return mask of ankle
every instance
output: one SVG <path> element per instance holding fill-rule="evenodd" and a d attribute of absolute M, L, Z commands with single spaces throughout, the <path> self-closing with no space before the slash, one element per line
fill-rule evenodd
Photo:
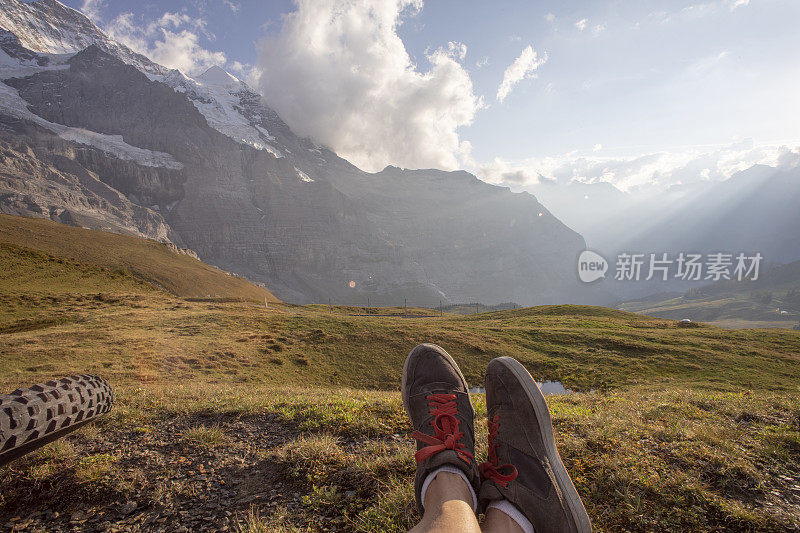
<path fill-rule="evenodd" d="M 444 465 L 429 473 L 424 482 L 421 491 L 421 498 L 423 505 L 426 509 L 435 506 L 440 506 L 447 501 L 460 500 L 466 503 L 475 511 L 477 507 L 477 496 L 473 488 L 469 483 L 465 474 L 458 468 L 448 465 Z"/>
<path fill-rule="evenodd" d="M 524 514 L 515 506 L 506 499 L 492 501 L 487 508 L 487 520 L 492 516 L 493 521 L 513 522 L 513 524 L 519 528 L 507 528 L 508 531 L 519 531 L 523 533 L 534 533 L 534 529 L 532 524 Z"/>

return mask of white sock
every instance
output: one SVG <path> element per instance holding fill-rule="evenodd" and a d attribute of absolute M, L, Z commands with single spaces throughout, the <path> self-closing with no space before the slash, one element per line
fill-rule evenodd
<path fill-rule="evenodd" d="M 487 508 L 487 510 L 493 508 L 497 509 L 508 516 L 521 527 L 524 533 L 534 533 L 534 528 L 530 521 L 526 518 L 524 514 L 518 510 L 515 506 L 508 501 L 504 499 L 502 500 L 496 500 L 491 502 Z"/>
<path fill-rule="evenodd" d="M 439 472 L 446 472 L 456 474 L 461 476 L 465 483 L 469 488 L 473 501 L 473 511 L 477 511 L 477 496 L 467 477 L 463 471 L 453 466 L 443 465 L 428 474 L 421 488 L 421 500 L 424 506 L 426 492 L 430 484 Z"/>

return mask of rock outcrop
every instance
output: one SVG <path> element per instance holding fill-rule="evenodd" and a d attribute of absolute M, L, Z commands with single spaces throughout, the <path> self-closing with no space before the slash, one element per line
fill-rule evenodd
<path fill-rule="evenodd" d="M 94 229 L 134 235 L 163 241 L 180 240 L 172 231 L 159 213 L 132 202 L 117 190 L 100 180 L 95 172 L 89 170 L 75 160 L 55 152 L 45 153 L 17 137 L 0 134 L 0 213 L 47 218 L 62 223 Z"/>

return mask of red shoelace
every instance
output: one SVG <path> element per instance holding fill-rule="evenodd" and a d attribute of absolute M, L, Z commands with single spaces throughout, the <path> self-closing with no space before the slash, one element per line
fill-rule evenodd
<path fill-rule="evenodd" d="M 492 419 L 487 421 L 489 431 L 488 436 L 488 461 L 479 465 L 480 473 L 483 479 L 490 479 L 503 487 L 507 487 L 508 483 L 516 478 L 518 474 L 516 467 L 510 464 L 500 465 L 497 455 L 497 448 L 499 445 L 494 442 L 498 434 L 499 426 L 499 414 Z M 509 472 L 507 475 L 500 472 L 502 470 Z"/>
<path fill-rule="evenodd" d="M 436 417 L 430 422 L 435 431 L 435 436 L 427 435 L 419 431 L 414 431 L 411 436 L 416 439 L 428 445 L 417 451 L 414 458 L 419 463 L 440 452 L 447 450 L 456 451 L 460 458 L 468 463 L 473 460 L 473 455 L 466 451 L 464 444 L 459 441 L 465 436 L 459 429 L 459 421 L 456 417 L 458 413 L 455 394 L 433 394 L 426 397 L 430 414 Z"/>

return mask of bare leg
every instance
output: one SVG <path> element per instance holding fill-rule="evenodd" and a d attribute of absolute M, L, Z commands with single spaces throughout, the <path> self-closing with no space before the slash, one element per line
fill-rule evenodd
<path fill-rule="evenodd" d="M 461 476 L 447 472 L 440 472 L 429 485 L 425 494 L 424 507 L 425 511 L 422 520 L 412 529 L 410 533 L 477 533 L 481 531 L 472 507 L 473 503 L 473 498 L 469 488 Z"/>
<path fill-rule="evenodd" d="M 486 533 L 523 533 L 523 529 L 513 520 L 508 515 L 496 508 L 490 508 L 486 514 L 482 526 L 482 531 Z"/>

